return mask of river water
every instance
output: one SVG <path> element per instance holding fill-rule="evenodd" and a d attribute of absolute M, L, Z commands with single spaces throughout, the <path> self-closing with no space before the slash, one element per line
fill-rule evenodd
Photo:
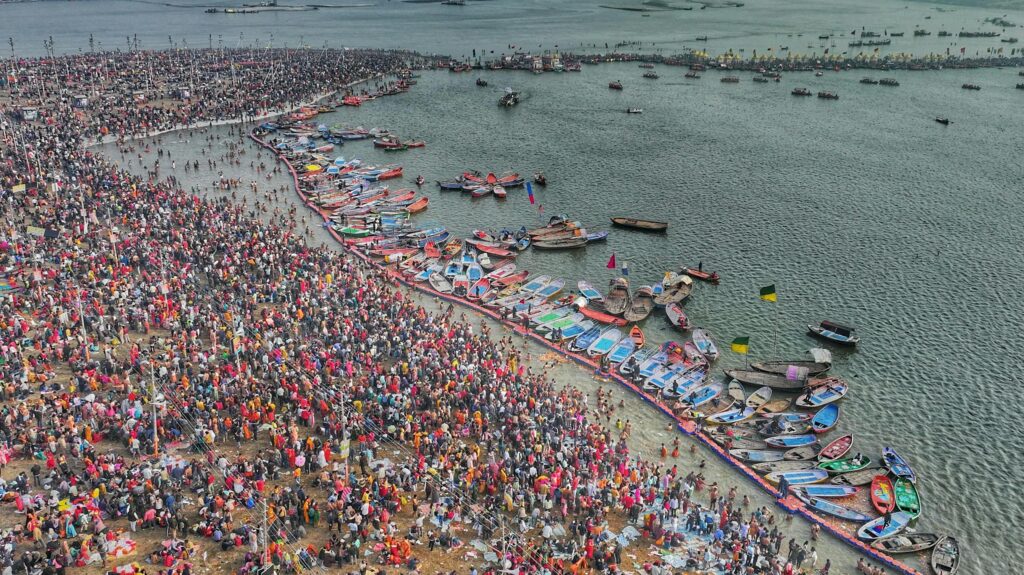
<path fill-rule="evenodd" d="M 604 267 L 611 254 L 628 263 L 634 286 L 657 281 L 664 271 L 699 262 L 723 275 L 721 286 L 699 285 L 686 309 L 692 323 L 710 328 L 722 346 L 736 336 L 751 336 L 751 358 L 798 357 L 816 343 L 805 335 L 805 324 L 828 318 L 855 324 L 864 341 L 856 352 L 836 350 L 836 372 L 853 383 L 838 432 L 856 432 L 859 450 L 876 458 L 881 446 L 894 445 L 917 468 L 925 510 L 919 530 L 955 533 L 966 548 L 963 573 L 1012 573 L 1024 563 L 1024 553 L 1005 530 L 1024 521 L 1021 497 L 1012 486 L 1021 473 L 1019 335 L 1024 329 L 1021 181 L 1024 91 L 1014 90 L 1016 70 L 894 72 L 899 88 L 858 84 L 864 73 L 787 74 L 779 84 L 721 83 L 716 72 L 685 81 L 682 69 L 659 67 L 660 80 L 644 80 L 635 64 L 585 66 L 583 73 L 534 76 L 519 72 L 425 73 L 410 93 L 319 117 L 326 124 L 390 128 L 404 137 L 426 139 L 428 147 L 394 156 L 373 150 L 369 143 L 349 143 L 335 153 L 372 163 L 401 162 L 407 175 L 444 180 L 465 170 L 546 172 L 551 184 L 535 193 L 546 217 L 564 211 L 595 229 L 607 229 L 609 216 L 628 215 L 670 221 L 665 236 L 613 230 L 608 242 L 574 253 L 525 252 L 519 267 L 605 286 L 615 272 Z M 957 38 L 936 38 L 937 30 L 998 30 L 980 21 L 996 15 L 1024 24 L 1024 12 L 895 2 L 793 2 L 658 13 L 649 18 L 575 1 L 473 2 L 464 7 L 388 2 L 371 7 L 235 16 L 149 4 L 99 0 L 72 4 L 41 3 L 0 6 L 0 25 L 22 55 L 42 52 L 41 39 L 52 34 L 57 51 L 88 50 L 89 33 L 103 48 L 124 47 L 126 34 L 138 34 L 140 47 L 225 45 L 286 44 L 398 47 L 468 56 L 473 49 L 501 52 L 511 44 L 537 49 L 644 39 L 646 49 L 675 53 L 706 33 L 710 51 L 788 47 L 806 54 L 824 50 L 817 35 L 860 28 L 906 32 L 888 51 L 941 52 Z M 476 228 L 533 226 L 542 218 L 519 189 L 502 202 L 423 186 L 432 203 L 417 222 L 442 224 L 461 234 Z M 654 340 L 674 337 L 663 315 L 654 315 L 643 327 Z M 791 97 L 794 86 L 839 92 L 839 101 Z M 514 109 L 495 105 L 504 85 L 523 91 L 524 101 Z M 995 39 L 964 39 L 968 54 L 1006 46 Z M 194 141 L 165 136 L 177 159 L 194 151 Z M 780 298 L 776 305 L 759 301 L 757 288 L 775 283 Z M 744 359 L 725 351 L 721 366 L 740 366 Z M 932 30 L 931 37 L 911 38 L 915 25 Z M 213 176 L 205 172 L 188 185 L 206 185 Z M 612 79 L 625 83 L 622 93 L 606 89 Z M 967 81 L 984 86 L 980 92 L 959 89 Z M 478 74 L 491 82 L 487 89 L 473 85 Z M 643 107 L 643 115 L 625 115 L 626 107 Z M 933 122 L 935 115 L 952 119 L 950 127 Z"/>

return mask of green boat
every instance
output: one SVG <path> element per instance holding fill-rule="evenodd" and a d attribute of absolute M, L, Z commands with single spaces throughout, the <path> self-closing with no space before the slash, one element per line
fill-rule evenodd
<path fill-rule="evenodd" d="M 915 484 L 906 479 L 901 477 L 896 479 L 894 483 L 894 489 L 897 508 L 902 511 L 909 513 L 913 518 L 917 518 L 921 512 L 921 502 Z"/>
<path fill-rule="evenodd" d="M 340 234 L 350 237 L 366 237 L 371 233 L 367 228 L 346 227 L 338 230 Z"/>
<path fill-rule="evenodd" d="M 557 329 L 564 330 L 570 326 L 582 320 L 584 315 L 577 313 L 562 318 L 550 323 L 540 325 L 535 329 L 539 333 L 544 334 L 553 332 Z"/>
<path fill-rule="evenodd" d="M 570 310 L 567 308 L 558 308 L 543 315 L 532 322 L 538 325 L 542 325 L 553 322 L 568 315 Z"/>
<path fill-rule="evenodd" d="M 831 474 L 838 474 L 847 473 L 860 470 L 868 467 L 871 463 L 871 459 L 863 456 L 858 459 L 848 458 L 822 462 L 818 466 L 819 468 L 827 471 Z"/>

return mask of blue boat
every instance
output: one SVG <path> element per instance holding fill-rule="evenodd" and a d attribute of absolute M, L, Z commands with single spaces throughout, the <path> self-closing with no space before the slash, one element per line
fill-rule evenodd
<path fill-rule="evenodd" d="M 801 494 L 799 490 L 795 490 L 798 497 L 806 503 L 811 509 L 849 521 L 860 523 L 871 521 L 873 517 L 827 500 L 811 497 Z"/>
<path fill-rule="evenodd" d="M 585 320 L 574 324 L 562 330 L 561 335 L 563 341 L 567 340 L 571 340 L 575 338 L 589 330 L 593 327 L 594 322 L 590 320 Z M 554 341 L 554 332 L 548 334 L 547 339 Z"/>
<path fill-rule="evenodd" d="M 833 403 L 827 405 L 818 411 L 814 416 L 811 421 L 812 430 L 816 433 L 824 433 L 832 429 L 837 424 L 841 410 L 837 404 Z"/>
<path fill-rule="evenodd" d="M 593 356 L 602 356 L 608 354 L 616 344 L 622 340 L 622 332 L 618 329 L 614 327 L 609 327 L 604 330 L 596 341 L 587 348 L 588 355 Z"/>
<path fill-rule="evenodd" d="M 462 264 L 457 261 L 451 261 L 446 267 L 443 275 L 448 278 L 452 278 L 461 273 L 463 268 Z"/>
<path fill-rule="evenodd" d="M 605 241 L 610 232 L 604 231 L 600 232 L 589 233 L 586 237 L 588 243 L 594 242 Z"/>
<path fill-rule="evenodd" d="M 572 343 L 571 348 L 577 351 L 585 351 L 600 337 L 602 329 L 600 326 L 594 326 L 578 336 Z"/>
<path fill-rule="evenodd" d="M 608 358 L 609 362 L 613 364 L 620 364 L 633 354 L 636 349 L 636 344 L 631 338 L 627 337 L 622 339 L 621 339 L 609 353 Z"/>
<path fill-rule="evenodd" d="M 675 389 L 673 383 L 677 379 L 688 369 L 687 365 L 681 360 L 671 362 L 668 366 L 663 365 L 656 369 L 652 376 L 648 378 L 646 386 L 649 385 L 656 388 L 671 391 Z"/>
<path fill-rule="evenodd" d="M 812 325 L 808 325 L 809 332 L 817 337 L 845 345 L 854 345 L 861 341 L 859 337 L 853 334 L 854 328 L 827 321 L 822 321 L 818 326 Z"/>
<path fill-rule="evenodd" d="M 817 483 L 828 479 L 829 475 L 826 471 L 813 469 L 811 470 L 781 471 L 769 473 L 764 477 L 767 481 L 777 484 L 784 478 L 789 485 L 793 486 Z"/>
<path fill-rule="evenodd" d="M 564 280 L 559 279 L 552 281 L 536 292 L 536 295 L 550 299 L 559 293 L 564 288 Z"/>
<path fill-rule="evenodd" d="M 689 404 L 695 408 L 699 407 L 717 398 L 723 392 L 723 387 L 721 383 L 713 383 L 696 389 L 684 397 L 682 401 Z"/>
<path fill-rule="evenodd" d="M 889 516 L 890 521 L 888 527 L 885 526 L 886 517 L 879 517 L 863 525 L 857 532 L 858 537 L 863 540 L 875 540 L 893 536 L 899 533 L 908 525 L 912 518 L 910 514 L 902 511 L 898 511 Z"/>
<path fill-rule="evenodd" d="M 705 421 L 709 424 L 732 424 L 749 419 L 754 415 L 755 409 L 751 407 L 743 407 L 741 406 L 734 409 L 718 413 L 707 417 Z M 778 460 L 782 459 L 782 454 L 780 451 Z M 775 461 L 773 460 L 760 460 L 763 461 Z"/>
<path fill-rule="evenodd" d="M 709 372 L 706 364 L 699 364 L 691 367 L 677 378 L 674 383 L 675 387 L 675 393 L 678 395 L 683 395 L 692 390 L 707 379 Z"/>
<path fill-rule="evenodd" d="M 885 447 L 882 452 L 882 457 L 886 466 L 893 475 L 904 478 L 913 483 L 916 482 L 916 474 L 906 461 L 892 447 Z"/>
<path fill-rule="evenodd" d="M 581 295 L 591 301 L 598 301 L 603 300 L 602 294 L 588 282 L 584 280 L 580 280 L 577 285 L 578 288 Z"/>
<path fill-rule="evenodd" d="M 790 448 L 806 446 L 814 444 L 818 441 L 817 436 L 813 434 L 806 434 L 802 435 L 784 435 L 776 436 L 765 439 L 765 443 L 776 448 Z"/>
<path fill-rule="evenodd" d="M 760 463 L 766 462 L 783 461 L 784 452 L 773 450 L 755 450 L 733 449 L 729 451 L 731 455 L 741 460 Z"/>
<path fill-rule="evenodd" d="M 656 373 L 660 373 L 663 369 L 664 365 L 668 359 L 668 350 L 662 349 L 651 356 L 639 366 L 638 372 L 640 377 L 646 380 L 650 380 L 654 377 Z"/>
<path fill-rule="evenodd" d="M 843 485 L 811 485 L 802 487 L 800 491 L 804 493 L 807 497 L 820 498 L 839 498 L 846 497 L 857 494 L 860 490 L 859 487 Z"/>
<path fill-rule="evenodd" d="M 529 295 L 538 291 L 550 282 L 550 276 L 542 275 L 534 278 L 521 288 L 521 293 Z"/>
<path fill-rule="evenodd" d="M 619 368 L 620 373 L 626 375 L 630 375 L 652 357 L 660 352 L 660 348 L 647 347 L 639 349 L 623 360 Z"/>
<path fill-rule="evenodd" d="M 474 284 L 480 280 L 483 276 L 483 271 L 482 267 L 478 264 L 474 262 L 468 265 L 466 269 L 466 274 L 470 282 Z"/>

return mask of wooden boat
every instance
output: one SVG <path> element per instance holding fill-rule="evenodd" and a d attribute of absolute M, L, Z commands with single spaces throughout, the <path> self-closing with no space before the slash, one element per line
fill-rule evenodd
<path fill-rule="evenodd" d="M 884 526 L 887 517 L 880 517 L 863 525 L 857 532 L 858 537 L 863 540 L 870 541 L 894 536 L 902 531 L 909 523 L 911 519 L 908 513 L 901 512 L 895 512 L 890 515 L 888 528 Z M 943 575 L 950 572 L 937 572 Z"/>
<path fill-rule="evenodd" d="M 451 293 L 453 289 L 452 283 L 441 273 L 434 273 L 428 278 L 432 288 L 441 293 Z"/>
<path fill-rule="evenodd" d="M 639 326 L 634 325 L 629 332 L 629 336 L 639 350 L 641 348 L 645 345 L 646 340 L 645 336 L 643 332 Z"/>
<path fill-rule="evenodd" d="M 870 498 L 872 504 L 878 512 L 883 514 L 891 512 L 895 509 L 895 500 L 892 482 L 887 475 L 881 474 L 876 476 L 872 479 Z"/>
<path fill-rule="evenodd" d="M 913 470 L 906 461 L 891 447 L 884 447 L 882 453 L 883 461 L 885 465 L 894 476 L 905 478 L 912 482 L 916 482 L 916 475 Z"/>
<path fill-rule="evenodd" d="M 804 501 L 813 510 L 846 520 L 852 522 L 863 523 L 871 520 L 873 517 L 850 508 L 835 503 L 822 498 L 810 497 L 797 492 L 797 497 Z"/>
<path fill-rule="evenodd" d="M 921 515 L 921 503 L 919 494 L 914 483 L 903 477 L 898 477 L 893 484 L 896 506 L 901 511 L 907 512 L 915 519 Z"/>
<path fill-rule="evenodd" d="M 848 497 L 856 494 L 860 491 L 860 487 L 832 485 L 826 484 L 824 485 L 818 485 L 808 486 L 800 488 L 803 493 L 809 497 L 826 498 L 839 498 Z"/>
<path fill-rule="evenodd" d="M 682 272 L 691 277 L 698 280 L 716 284 L 720 281 L 720 275 L 716 272 L 707 272 L 700 269 L 691 267 L 683 268 Z"/>
<path fill-rule="evenodd" d="M 836 378 L 828 378 L 832 381 L 809 390 L 799 396 L 794 403 L 797 407 L 810 408 L 821 407 L 842 399 L 848 392 L 849 388 L 846 383 Z"/>
<path fill-rule="evenodd" d="M 790 449 L 784 452 L 784 459 L 791 461 L 811 461 L 816 459 L 821 450 L 820 444 L 814 444 Z"/>
<path fill-rule="evenodd" d="M 608 294 L 605 298 L 605 311 L 610 314 L 615 315 L 620 315 L 629 307 L 630 303 L 629 286 L 627 279 L 620 277 L 616 277 L 610 281 Z"/>
<path fill-rule="evenodd" d="M 678 275 L 672 272 L 668 272 L 662 281 L 663 291 L 655 297 L 655 304 L 659 306 L 665 306 L 681 302 L 688 298 L 692 289 L 692 279 L 684 275 Z"/>
<path fill-rule="evenodd" d="M 753 370 L 725 369 L 726 375 L 743 383 L 749 385 L 761 387 L 765 386 L 779 390 L 802 390 L 805 385 L 805 380 L 791 380 L 782 375 L 767 373 Z"/>
<path fill-rule="evenodd" d="M 859 459 L 855 458 L 838 459 L 834 460 L 824 461 L 818 464 L 818 468 L 828 471 L 831 474 L 838 474 L 854 472 L 868 467 L 871 463 L 870 458 L 861 456 Z"/>
<path fill-rule="evenodd" d="M 784 412 L 790 408 L 792 401 L 787 398 L 776 398 L 767 402 L 757 409 L 758 414 L 771 414 Z M 740 386 L 739 382 L 735 382 Z"/>
<path fill-rule="evenodd" d="M 887 554 L 893 554 L 916 553 L 934 547 L 939 540 L 939 536 L 929 533 L 906 533 L 893 537 L 875 541 L 870 546 Z"/>
<path fill-rule="evenodd" d="M 577 221 L 564 221 L 557 223 L 552 223 L 547 226 L 528 231 L 529 237 L 534 240 L 542 240 L 549 236 L 564 234 L 580 229 L 583 226 Z"/>
<path fill-rule="evenodd" d="M 719 351 L 710 334 L 707 330 L 700 328 L 696 328 L 691 335 L 691 340 L 698 349 L 709 362 L 714 362 L 719 356 Z"/>
<path fill-rule="evenodd" d="M 790 471 L 782 471 L 770 473 L 764 477 L 766 480 L 777 485 L 784 477 L 788 484 L 792 486 L 811 484 L 822 482 L 828 478 L 827 472 L 820 470 L 815 470 Z"/>
<path fill-rule="evenodd" d="M 758 389 L 748 397 L 746 398 L 745 403 L 746 407 L 752 408 L 756 410 L 766 403 L 771 399 L 772 392 L 771 388 L 765 386 Z"/>
<path fill-rule="evenodd" d="M 676 303 L 672 303 L 665 307 L 667 318 L 671 324 L 681 330 L 688 330 L 688 320 L 682 307 Z"/>
<path fill-rule="evenodd" d="M 751 468 L 761 473 L 768 473 L 780 471 L 806 471 L 815 469 L 813 465 L 805 461 L 792 461 L 781 460 L 777 461 L 758 463 L 751 465 Z"/>
<path fill-rule="evenodd" d="M 822 449 L 819 459 L 824 460 L 822 461 L 839 459 L 851 449 L 853 444 L 853 434 L 847 434 L 832 441 Z"/>
<path fill-rule="evenodd" d="M 535 240 L 532 242 L 532 246 L 540 250 L 557 250 L 576 249 L 586 246 L 587 240 L 584 236 L 579 238 L 571 238 L 547 241 Z"/>
<path fill-rule="evenodd" d="M 813 361 L 803 361 L 799 360 L 795 361 L 773 360 L 774 361 L 752 362 L 750 365 L 754 370 L 781 375 L 786 375 L 792 373 L 792 368 L 796 368 L 809 377 L 820 375 L 828 371 L 831 367 L 831 363 L 821 363 Z"/>
<path fill-rule="evenodd" d="M 411 204 L 406 207 L 409 213 L 416 213 L 420 212 L 424 210 L 428 207 L 429 202 L 429 198 L 424 196 L 418 199 Z"/>
<path fill-rule="evenodd" d="M 617 226 L 651 232 L 663 232 L 668 228 L 668 223 L 664 222 L 624 217 L 612 217 L 611 220 L 613 224 Z"/>
<path fill-rule="evenodd" d="M 766 438 L 765 441 L 768 445 L 778 449 L 782 449 L 805 446 L 817 443 L 817 437 L 812 434 L 805 434 L 803 435 L 782 435 Z"/>
<path fill-rule="evenodd" d="M 958 571 L 960 564 L 960 550 L 958 541 L 951 536 L 944 536 L 935 545 L 932 552 L 930 561 L 933 571 L 938 575 L 953 575 Z"/>
<path fill-rule="evenodd" d="M 735 380 L 731 380 L 728 385 L 727 392 L 728 396 L 734 401 L 743 402 L 745 401 L 745 393 L 742 384 Z"/>
<path fill-rule="evenodd" d="M 728 443 L 730 449 L 755 450 L 770 450 L 770 447 L 762 441 L 755 439 L 757 438 L 735 437 L 726 437 L 721 435 L 717 435 L 713 439 L 718 442 L 724 444 Z"/>
<path fill-rule="evenodd" d="M 840 412 L 839 406 L 834 404 L 830 404 L 819 410 L 814 416 L 811 421 L 811 426 L 814 433 L 824 433 L 831 430 L 838 423 Z"/>
<path fill-rule="evenodd" d="M 870 485 L 878 474 L 884 474 L 886 470 L 879 468 L 867 468 L 855 472 L 838 475 L 832 478 L 831 483 L 838 485 L 859 486 Z"/>
<path fill-rule="evenodd" d="M 782 457 L 782 452 L 774 450 L 755 450 L 733 449 L 729 451 L 732 456 L 744 461 L 759 462 L 781 461 Z"/>
<path fill-rule="evenodd" d="M 820 338 L 844 345 L 854 345 L 861 341 L 859 337 L 853 334 L 854 328 L 827 321 L 823 321 L 818 325 L 808 325 L 808 329 L 810 333 Z"/>

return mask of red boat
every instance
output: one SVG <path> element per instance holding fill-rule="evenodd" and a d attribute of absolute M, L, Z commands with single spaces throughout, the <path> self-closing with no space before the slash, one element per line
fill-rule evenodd
<path fill-rule="evenodd" d="M 718 284 L 720 277 L 717 272 L 706 272 L 697 268 L 688 267 L 683 269 L 684 273 L 692 278 L 711 283 Z"/>
<path fill-rule="evenodd" d="M 635 324 L 629 332 L 629 336 L 636 344 L 638 350 L 643 347 L 646 341 L 645 336 L 641 329 Z"/>
<path fill-rule="evenodd" d="M 425 141 L 420 140 L 416 140 L 411 142 L 407 142 L 405 145 L 410 148 L 421 148 L 425 147 Z"/>
<path fill-rule="evenodd" d="M 881 474 L 874 478 L 871 485 L 871 500 L 872 504 L 878 512 L 883 514 L 891 512 L 895 509 L 896 504 L 893 484 L 887 475 Z"/>
<path fill-rule="evenodd" d="M 386 171 L 380 174 L 377 178 L 379 180 L 383 180 L 397 178 L 402 176 L 403 167 L 399 167 L 391 170 Z"/>
<path fill-rule="evenodd" d="M 530 272 L 523 270 L 512 275 L 501 278 L 495 279 L 491 282 L 493 287 L 502 288 L 524 281 L 528 276 Z"/>
<path fill-rule="evenodd" d="M 406 207 L 409 213 L 417 213 L 426 209 L 429 203 L 429 198 L 424 196 L 420 198 L 411 204 Z"/>
<path fill-rule="evenodd" d="M 393 140 L 384 139 L 380 140 L 373 140 L 374 147 L 381 148 L 399 148 L 406 145 L 397 140 Z"/>
<path fill-rule="evenodd" d="M 611 324 L 620 327 L 626 325 L 627 321 L 625 319 L 587 307 L 583 307 L 578 311 L 581 313 L 587 318 L 600 323 L 607 324 Z"/>
<path fill-rule="evenodd" d="M 437 246 L 435 242 L 432 241 L 427 243 L 424 247 L 424 252 L 427 258 L 439 258 L 441 255 L 441 251 Z"/>
<path fill-rule="evenodd" d="M 466 239 L 465 243 L 472 245 L 480 251 L 492 255 L 502 257 L 516 257 L 517 253 L 504 249 L 490 245 L 485 242 L 478 240 Z"/>

